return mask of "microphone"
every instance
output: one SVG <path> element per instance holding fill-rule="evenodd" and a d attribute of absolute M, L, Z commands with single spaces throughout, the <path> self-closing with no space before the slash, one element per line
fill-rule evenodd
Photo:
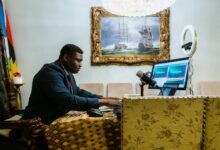
<path fill-rule="evenodd" d="M 158 87 L 158 86 L 156 82 L 156 81 L 151 78 L 151 73 L 150 72 L 144 73 L 140 70 L 135 74 L 140 78 L 140 79 L 142 83 L 147 84 L 148 84 L 153 87 Z"/>

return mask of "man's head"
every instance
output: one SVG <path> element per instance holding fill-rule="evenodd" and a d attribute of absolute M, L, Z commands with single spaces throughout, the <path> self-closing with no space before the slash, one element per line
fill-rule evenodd
<path fill-rule="evenodd" d="M 67 71 L 73 73 L 78 73 L 78 71 L 79 71 L 81 67 L 81 63 L 83 59 L 83 55 L 82 57 L 83 52 L 78 46 L 71 44 L 67 44 L 61 49 L 59 59 Z"/>

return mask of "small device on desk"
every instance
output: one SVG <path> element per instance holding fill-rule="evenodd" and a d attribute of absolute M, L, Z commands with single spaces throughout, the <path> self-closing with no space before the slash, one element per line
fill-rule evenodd
<path fill-rule="evenodd" d="M 121 105 L 117 105 L 113 107 L 113 112 L 117 117 L 118 121 L 119 120 L 121 119 L 122 111 L 122 106 Z"/>
<path fill-rule="evenodd" d="M 91 117 L 102 117 L 103 115 L 103 114 L 99 109 L 95 108 L 90 108 L 87 112 L 87 114 Z"/>
<path fill-rule="evenodd" d="M 91 117 L 103 117 L 103 112 L 110 112 L 108 111 L 101 111 L 100 109 L 94 108 L 90 108 L 87 112 L 87 114 Z M 112 112 L 116 115 L 119 120 L 121 119 L 122 110 L 121 105 L 120 105 L 113 106 L 113 109 L 111 109 Z"/>

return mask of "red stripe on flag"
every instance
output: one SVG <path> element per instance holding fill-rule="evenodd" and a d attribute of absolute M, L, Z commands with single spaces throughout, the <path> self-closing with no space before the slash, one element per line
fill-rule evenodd
<path fill-rule="evenodd" d="M 12 41 L 12 36 L 10 28 L 10 23 L 9 25 L 8 16 L 6 12 L 6 27 L 7 37 L 9 41 L 12 45 L 14 48 L 13 39 Z"/>
<path fill-rule="evenodd" d="M 11 58 L 13 62 L 13 66 L 15 62 L 16 64 L 16 61 L 14 47 L 12 36 L 10 28 L 10 25 L 7 13 L 6 11 L 5 15 L 6 13 L 5 17 L 6 15 L 6 31 L 8 40 L 9 50 L 10 56 L 10 60 Z M 13 71 L 14 71 L 13 67 L 12 70 Z"/>

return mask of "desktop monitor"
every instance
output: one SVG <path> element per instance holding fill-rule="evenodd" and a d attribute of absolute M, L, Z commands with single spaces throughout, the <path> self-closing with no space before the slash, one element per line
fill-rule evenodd
<path fill-rule="evenodd" d="M 157 86 L 153 87 L 149 86 L 149 88 L 154 89 L 161 89 L 168 85 L 170 86 L 175 85 L 177 90 L 185 90 L 187 85 L 188 76 L 189 58 L 187 57 L 185 58 L 175 59 L 166 61 L 158 62 L 153 65 L 152 69 L 151 78 L 155 80 L 157 82 Z"/>

